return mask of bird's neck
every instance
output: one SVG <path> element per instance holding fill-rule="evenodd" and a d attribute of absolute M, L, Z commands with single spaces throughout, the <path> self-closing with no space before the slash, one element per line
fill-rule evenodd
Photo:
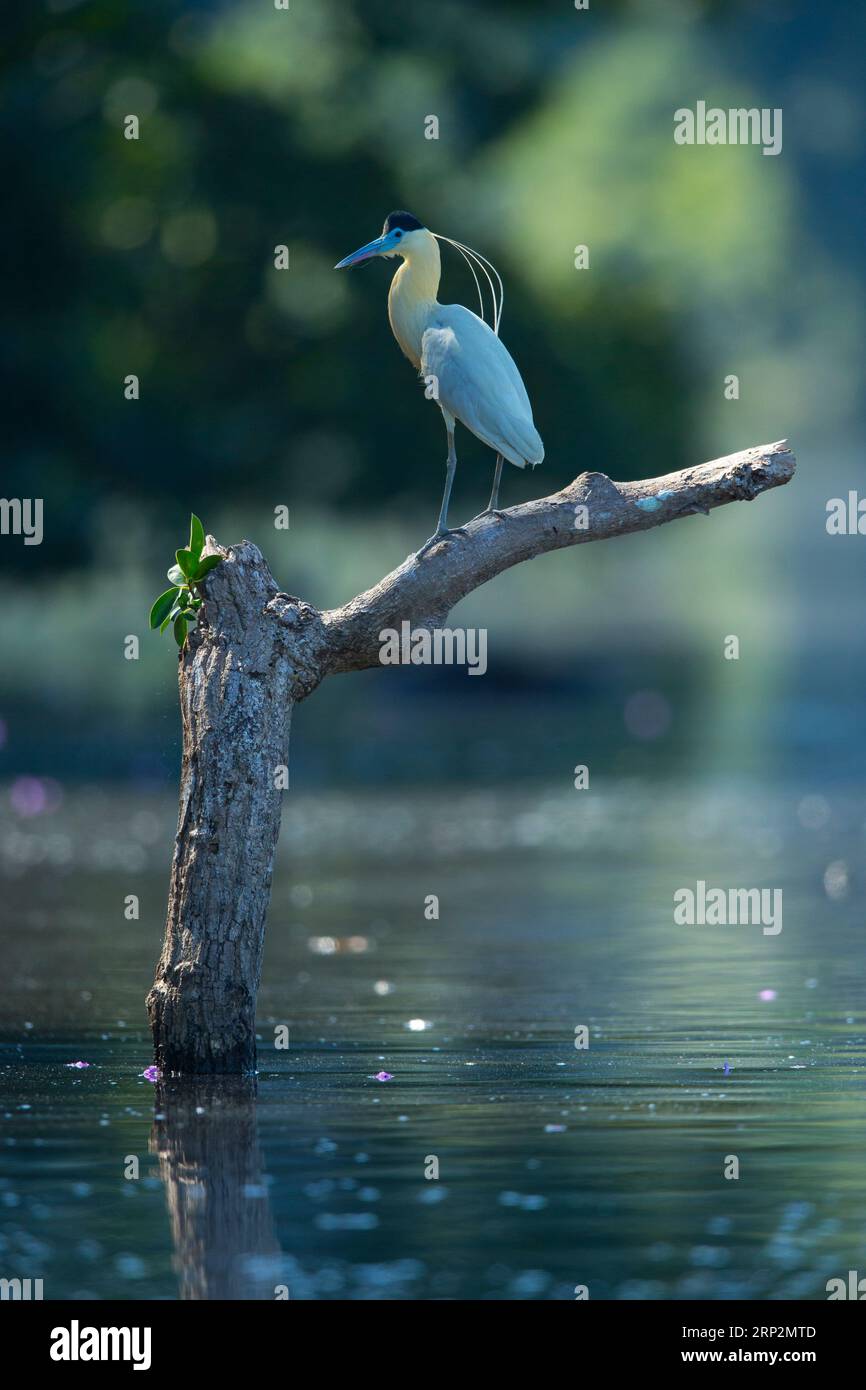
<path fill-rule="evenodd" d="M 437 297 L 441 273 L 439 246 L 435 238 L 425 229 L 422 235 L 419 231 L 413 234 L 411 247 L 407 245 L 403 252 L 403 261 L 392 280 L 388 299 L 389 318 L 393 332 L 404 354 L 419 368 L 421 364 L 421 340 Z"/>

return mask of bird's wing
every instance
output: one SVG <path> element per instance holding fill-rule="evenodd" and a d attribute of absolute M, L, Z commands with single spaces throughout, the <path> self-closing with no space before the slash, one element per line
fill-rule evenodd
<path fill-rule="evenodd" d="M 460 305 L 438 306 L 422 338 L 422 374 L 436 378 L 439 402 L 452 414 L 487 444 L 519 467 L 540 463 L 544 456 L 543 444 L 533 422 L 530 403 L 517 367 L 501 341 L 477 315 Z"/>

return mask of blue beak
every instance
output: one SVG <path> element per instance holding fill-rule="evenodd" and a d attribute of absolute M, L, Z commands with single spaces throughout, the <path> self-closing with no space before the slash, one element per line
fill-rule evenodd
<path fill-rule="evenodd" d="M 395 240 L 392 234 L 388 233 L 381 236 L 362 247 L 339 262 L 334 268 L 338 269 L 354 267 L 374 257 L 384 254 L 394 246 Z"/>

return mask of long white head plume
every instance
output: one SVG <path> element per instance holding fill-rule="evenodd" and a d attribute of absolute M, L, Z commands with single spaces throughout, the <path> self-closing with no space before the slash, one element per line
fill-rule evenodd
<path fill-rule="evenodd" d="M 498 336 L 504 301 L 504 289 L 502 280 L 494 265 L 479 253 L 462 243 L 444 235 L 432 233 L 438 240 L 448 243 L 458 250 L 470 267 L 479 297 L 480 309 L 480 317 L 486 322 L 483 295 L 476 271 L 476 264 L 486 278 L 493 300 L 493 331 Z M 491 270 L 498 286 L 498 300 L 497 289 L 491 278 Z"/>

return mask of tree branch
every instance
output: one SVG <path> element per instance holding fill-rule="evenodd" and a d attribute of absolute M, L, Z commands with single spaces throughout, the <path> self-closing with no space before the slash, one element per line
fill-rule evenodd
<path fill-rule="evenodd" d="M 673 520 L 741 500 L 751 501 L 761 493 L 790 481 L 797 462 L 783 440 L 650 480 L 616 483 L 600 472 L 583 473 L 558 493 L 509 509 L 501 517 L 489 516 L 470 521 L 464 535 L 447 539 L 420 557 L 413 554 L 375 586 L 338 609 L 323 613 L 322 675 L 378 666 L 381 647 L 380 632 L 387 628 L 398 629 L 406 619 L 415 627 L 440 627 L 459 600 L 506 569 L 545 553 L 576 544 L 647 530 Z"/>

